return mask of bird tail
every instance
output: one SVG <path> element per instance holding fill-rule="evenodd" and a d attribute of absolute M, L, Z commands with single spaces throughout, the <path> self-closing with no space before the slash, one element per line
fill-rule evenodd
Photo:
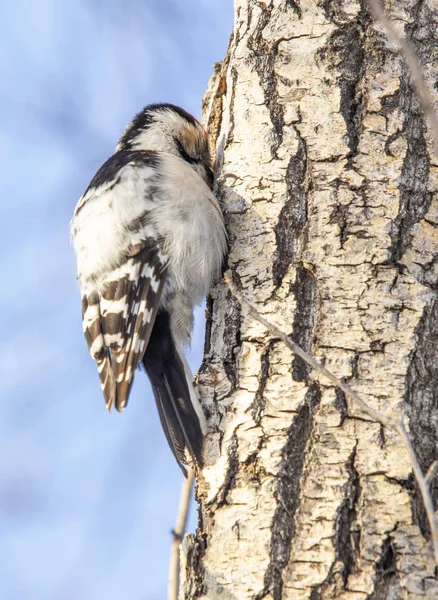
<path fill-rule="evenodd" d="M 161 423 L 169 445 L 183 473 L 187 475 L 185 467 L 187 460 L 185 452 L 186 448 L 198 466 L 203 466 L 203 443 L 206 430 L 206 421 L 195 390 L 192 383 L 193 378 L 182 350 L 172 337 L 170 325 L 170 314 L 166 311 L 162 311 L 157 316 L 143 359 L 143 364 L 152 385 Z"/>

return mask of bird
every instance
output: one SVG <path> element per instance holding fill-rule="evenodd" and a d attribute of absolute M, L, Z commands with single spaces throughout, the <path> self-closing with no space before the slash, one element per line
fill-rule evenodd
<path fill-rule="evenodd" d="M 189 345 L 194 319 L 194 308 L 201 303 L 220 274 L 227 249 L 227 236 L 222 208 L 214 193 L 208 135 L 196 118 L 178 106 L 160 103 L 148 105 L 135 116 L 122 133 L 114 153 L 98 170 L 76 205 L 70 227 L 77 265 L 77 274 L 82 300 L 82 327 L 89 351 L 96 364 L 107 409 L 123 410 L 127 404 L 135 375 L 142 364 L 151 384 L 162 427 L 171 450 L 184 474 L 191 459 L 197 469 L 203 466 L 203 446 L 207 424 L 183 350 Z"/>

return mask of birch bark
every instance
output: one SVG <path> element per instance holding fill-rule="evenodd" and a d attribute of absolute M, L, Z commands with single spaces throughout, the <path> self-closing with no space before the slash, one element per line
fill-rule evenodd
<path fill-rule="evenodd" d="M 424 470 L 438 457 L 438 162 L 432 155 L 429 135 L 403 61 L 371 18 L 366 2 L 349 0 L 236 0 L 234 29 L 225 61 L 216 67 L 204 103 L 204 112 L 216 149 L 217 192 L 224 205 L 230 242 L 228 264 L 235 283 L 263 314 L 358 391 L 371 406 L 386 413 L 404 412 Z M 221 282 L 214 289 L 210 298 L 205 358 L 198 382 L 211 430 L 207 445 L 207 464 L 199 480 L 200 524 L 195 536 L 187 536 L 182 551 L 181 599 L 286 600 L 438 598 L 438 580 L 430 549 L 428 527 L 406 452 L 395 434 L 358 413 L 340 392 L 321 380 L 248 315 Z M 438 87 L 438 6 L 435 0 L 394 0 L 385 6 L 397 29 L 413 42 L 434 95 Z M 432 486 L 434 501 L 438 501 L 438 480 Z"/>

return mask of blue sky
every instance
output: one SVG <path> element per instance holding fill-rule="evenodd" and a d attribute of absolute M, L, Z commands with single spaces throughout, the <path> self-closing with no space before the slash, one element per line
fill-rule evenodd
<path fill-rule="evenodd" d="M 37 0 L 3 2 L 0 21 L 0 251 L 1 277 L 0 300 L 3 349 L 0 365 L 0 596 L 2 600 L 162 600 L 166 593 L 169 546 L 182 479 L 162 434 L 145 374 L 137 376 L 129 406 L 122 415 L 106 413 L 94 364 L 88 355 L 80 324 L 80 303 L 68 227 L 75 204 L 99 165 L 112 153 L 118 137 L 130 118 L 147 103 L 161 101 L 177 103 L 196 115 L 214 62 L 223 58 L 232 26 L 232 0 Z M 203 345 L 202 314 L 200 310 L 190 360 L 194 370 L 199 364 Z"/>

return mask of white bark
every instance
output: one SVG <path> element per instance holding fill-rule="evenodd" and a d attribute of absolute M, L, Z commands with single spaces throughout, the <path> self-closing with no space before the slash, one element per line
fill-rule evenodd
<path fill-rule="evenodd" d="M 266 316 L 354 388 L 375 408 L 386 413 L 405 412 L 423 470 L 438 457 L 438 236 L 437 163 L 431 159 L 429 136 L 402 60 L 371 19 L 365 3 L 351 1 L 237 0 L 234 30 L 225 62 L 212 80 L 206 100 L 210 132 L 216 141 L 218 194 L 223 200 L 230 239 L 229 265 L 236 285 Z M 181 599 L 288 600 L 438 598 L 438 586 L 423 509 L 406 452 L 396 435 L 358 414 L 341 393 L 321 380 L 249 316 L 221 282 L 212 292 L 205 361 L 198 381 L 210 424 L 206 464 L 197 489 L 202 518 L 196 537 L 186 538 L 183 554 Z M 426 79 L 436 100 L 438 8 L 434 0 L 394 0 L 387 8 L 399 31 L 410 37 L 424 66 Z M 436 501 L 438 484 L 432 486 Z"/>

